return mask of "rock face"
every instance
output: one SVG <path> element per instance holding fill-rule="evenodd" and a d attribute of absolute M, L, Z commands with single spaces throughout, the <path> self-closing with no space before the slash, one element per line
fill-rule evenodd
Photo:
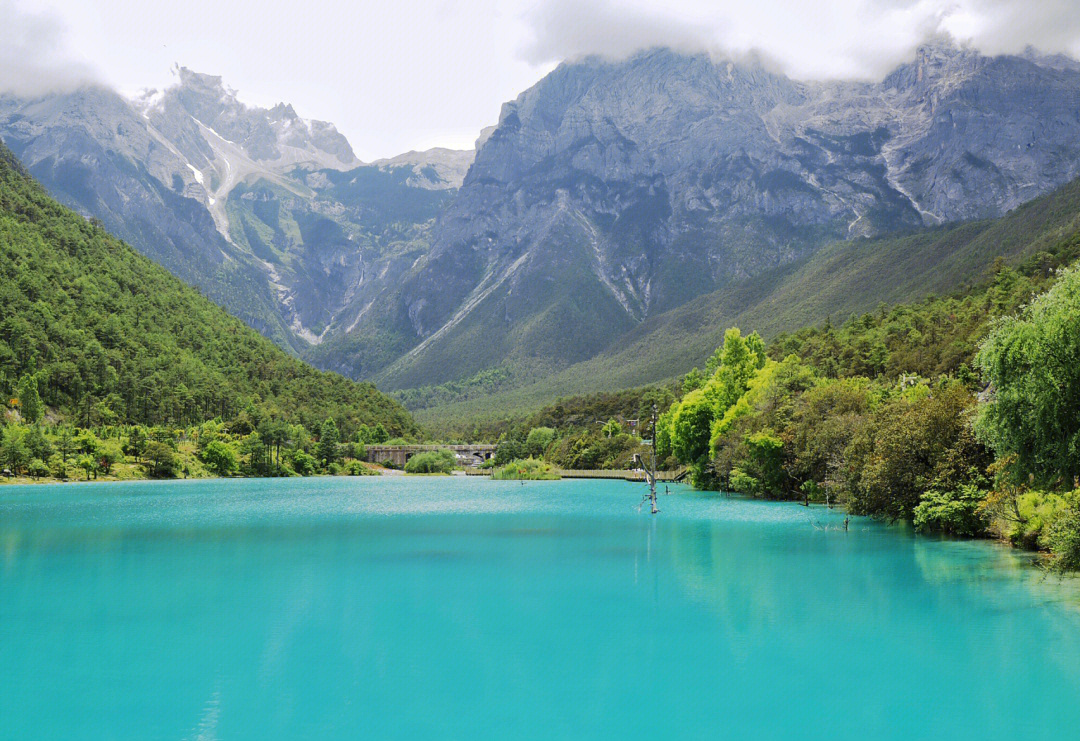
<path fill-rule="evenodd" d="M 373 296 L 391 283 L 427 249 L 430 223 L 460 183 L 473 153 L 445 150 L 367 166 L 357 160 L 346 138 L 330 123 L 301 119 L 287 103 L 264 109 L 245 106 L 218 77 L 176 68 L 177 84 L 163 91 L 149 90 L 130 101 L 107 89 L 91 88 L 30 101 L 0 96 L 0 135 L 27 167 L 59 199 L 105 226 L 280 344 L 302 354 L 322 340 L 346 331 Z"/>
<path fill-rule="evenodd" d="M 36 100 L 0 99 L 0 135 L 53 194 L 106 226 L 269 336 L 323 367 L 403 388 L 467 379 L 506 382 L 555 370 L 616 346 L 626 332 L 707 292 L 790 265 L 827 243 L 1001 214 L 1080 175 L 1080 63 L 1031 51 L 1019 56 L 990 57 L 949 46 L 928 46 L 881 82 L 798 82 L 757 65 L 653 50 L 619 62 L 593 58 L 563 65 L 504 107 L 497 126 L 482 133 L 475 153 L 433 149 L 363 165 L 332 124 L 302 119 L 286 103 L 267 109 L 244 106 L 219 78 L 179 68 L 177 85 L 130 101 L 100 88 Z"/>
<path fill-rule="evenodd" d="M 393 327 L 396 341 L 410 351 L 379 375 L 392 388 L 459 380 L 495 366 L 513 369 L 559 366 L 597 353 L 643 319 L 671 309 L 700 294 L 797 260 L 827 241 L 875 235 L 940 223 L 998 215 L 1080 175 L 1080 72 L 1072 61 L 1038 56 L 990 57 L 949 46 L 928 46 L 878 84 L 798 82 L 756 66 L 654 49 L 618 63 L 594 58 L 563 65 L 503 109 L 498 126 L 483 143 L 457 197 L 438 221 L 430 254 L 357 330 L 357 336 L 375 337 L 375 327 Z M 357 341 L 352 360 L 372 371 Z"/>

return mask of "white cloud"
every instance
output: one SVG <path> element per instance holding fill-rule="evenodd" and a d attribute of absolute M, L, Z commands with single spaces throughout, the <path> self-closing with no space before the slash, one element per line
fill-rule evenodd
<path fill-rule="evenodd" d="M 948 36 L 992 54 L 1018 52 L 1030 44 L 1044 51 L 1078 54 L 1080 37 L 1080 13 L 1074 0 L 832 0 L 811 3 L 804 0 L 764 0 L 719 2 L 704 0 L 667 0 L 662 6 L 638 0 L 544 0 L 526 15 L 534 37 L 521 51 L 525 59 L 535 62 L 566 59 L 593 53 L 619 58 L 649 46 L 663 46 L 728 55 L 756 52 L 777 63 L 787 73 L 800 78 L 879 78 L 913 56 L 914 48 L 932 38 Z"/>
<path fill-rule="evenodd" d="M 592 53 L 623 57 L 641 48 L 660 45 L 727 55 L 756 54 L 793 76 L 803 78 L 879 78 L 913 56 L 914 49 L 926 39 L 943 33 L 992 53 L 1021 51 L 1029 43 L 1045 51 L 1080 55 L 1080 0 L 456 0 L 329 0 L 306 4 L 301 12 L 291 0 L 186 0 L 177 4 L 139 0 L 0 0 L 0 89 L 28 94 L 71 87 L 87 79 L 102 79 L 123 90 L 167 86 L 173 62 L 219 76 L 255 105 L 291 102 L 302 116 L 335 122 L 363 160 L 391 156 L 410 149 L 437 145 L 470 146 L 482 127 L 495 123 L 501 104 L 522 92 L 560 61 Z"/>
<path fill-rule="evenodd" d="M 97 75 L 89 65 L 74 58 L 65 45 L 65 27 L 60 18 L 48 13 L 23 11 L 10 0 L 0 0 L 0 75 L 0 91 L 26 96 L 69 90 L 97 79 Z"/>

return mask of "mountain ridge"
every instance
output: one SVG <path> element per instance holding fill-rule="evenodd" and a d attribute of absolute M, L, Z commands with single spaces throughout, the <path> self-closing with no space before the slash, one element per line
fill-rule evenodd
<path fill-rule="evenodd" d="M 376 379 L 387 388 L 400 389 L 461 380 L 500 366 L 564 367 L 596 354 L 642 321 L 712 291 L 802 259 L 830 241 L 893 233 L 934 224 L 997 216 L 1080 175 L 1080 72 L 1058 60 L 1013 56 L 987 57 L 969 49 L 938 45 L 921 48 L 916 58 L 877 82 L 798 82 L 761 67 L 655 49 L 618 62 L 595 57 L 564 64 L 503 108 L 499 125 L 481 146 L 459 193 L 434 225 L 431 250 L 351 333 L 313 352 L 316 362 Z M 386 365 L 388 337 L 398 357 Z"/>

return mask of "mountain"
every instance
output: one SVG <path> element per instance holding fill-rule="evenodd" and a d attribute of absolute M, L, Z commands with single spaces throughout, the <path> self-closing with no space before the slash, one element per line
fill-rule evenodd
<path fill-rule="evenodd" d="M 90 216 L 282 346 L 299 355 L 326 338 L 345 333 L 377 293 L 391 284 L 427 250 L 430 224 L 459 185 L 473 154 L 446 150 L 412 153 L 365 166 L 357 159 L 345 137 L 330 123 L 304 119 L 285 103 L 266 109 L 244 105 L 221 78 L 176 68 L 177 84 L 164 90 L 149 90 L 130 100 L 110 90 L 92 87 L 31 100 L 0 96 L 0 136 L 56 198 L 85 215 Z"/>
<path fill-rule="evenodd" d="M 34 374 L 44 403 L 89 426 L 115 423 L 190 424 L 220 416 L 227 421 L 252 409 L 251 417 L 274 415 L 314 430 L 331 416 L 347 432 L 361 424 L 382 425 L 396 435 L 418 431 L 407 411 L 370 385 L 316 370 L 289 355 L 150 260 L 137 253 L 101 228 L 53 200 L 19 165 L 10 151 L 0 144 L 0 385 L 5 400 L 11 398 L 21 377 Z"/>
<path fill-rule="evenodd" d="M 928 228 L 903 236 L 841 241 L 824 246 L 803 259 L 697 297 L 679 307 L 647 319 L 599 354 L 553 373 L 526 380 L 490 371 L 440 386 L 406 390 L 399 395 L 427 429 L 457 435 L 474 425 L 520 416 L 566 395 L 621 390 L 674 379 L 694 367 L 700 367 L 723 339 L 724 330 L 732 326 L 759 332 L 767 339 L 832 319 L 835 324 L 889 305 L 917 302 L 934 295 L 948 295 L 987 280 L 998 257 L 1010 264 L 1041 264 L 1048 255 L 1076 254 L 1080 249 L 1080 178 L 996 218 Z M 911 333 L 933 330 L 912 324 Z"/>
<path fill-rule="evenodd" d="M 614 350 L 644 323 L 706 294 L 797 264 L 826 244 L 1000 215 L 1080 175 L 1080 71 L 1060 60 L 1036 55 L 989 57 L 951 46 L 934 45 L 878 82 L 798 82 L 757 65 L 653 50 L 619 62 L 593 58 L 564 64 L 503 109 L 499 124 L 481 146 L 459 192 L 433 228 L 431 250 L 347 335 L 315 349 L 316 362 L 375 378 L 387 388 L 411 388 L 497 373 L 525 381 Z"/>
<path fill-rule="evenodd" d="M 429 149 L 363 165 L 332 125 L 300 118 L 289 105 L 260 108 L 244 105 L 220 78 L 178 68 L 176 85 L 130 100 L 97 88 L 33 101 L 0 98 L 0 134 L 57 198 L 116 232 L 267 336 L 318 366 L 395 389 L 524 387 L 601 357 L 613 357 L 660 321 L 708 296 L 764 294 L 828 245 L 854 244 L 1000 216 L 1080 176 L 1080 63 L 1036 52 L 992 57 L 948 44 L 932 44 L 878 82 L 796 81 L 757 63 L 653 49 L 622 60 L 587 58 L 565 63 L 503 108 L 498 125 L 481 133 L 475 153 Z M 639 361 L 631 356 L 616 374 L 638 377 Z M 946 274 L 951 281 L 971 279 L 975 264 Z"/>

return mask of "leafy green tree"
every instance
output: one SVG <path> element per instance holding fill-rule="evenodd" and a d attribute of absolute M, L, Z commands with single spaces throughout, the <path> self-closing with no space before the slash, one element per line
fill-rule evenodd
<path fill-rule="evenodd" d="M 756 495 L 760 489 L 760 482 L 756 478 L 740 469 L 736 468 L 731 471 L 729 478 L 729 484 L 733 492 L 750 495 Z"/>
<path fill-rule="evenodd" d="M 682 389 L 685 394 L 701 388 L 707 378 L 698 368 L 694 367 L 682 378 Z"/>
<path fill-rule="evenodd" d="M 23 419 L 30 424 L 36 424 L 41 418 L 43 414 L 43 405 L 39 394 L 37 378 L 35 374 L 28 373 L 23 375 L 18 384 L 18 393 L 19 405 Z"/>
<path fill-rule="evenodd" d="M 71 428 L 65 425 L 60 428 L 57 437 L 57 447 L 62 457 L 62 461 L 66 464 L 69 457 L 75 449 L 74 437 Z"/>
<path fill-rule="evenodd" d="M 784 445 L 771 429 L 746 436 L 745 441 L 750 474 L 757 479 L 766 496 L 781 497 L 787 492 L 787 477 L 784 468 Z"/>
<path fill-rule="evenodd" d="M 673 455 L 672 430 L 673 417 L 678 405 L 676 402 L 666 411 L 658 416 L 656 425 L 655 436 L 656 452 L 657 456 L 660 460 L 664 460 Z"/>
<path fill-rule="evenodd" d="M 100 470 L 106 475 L 110 475 L 112 471 L 113 466 L 123 460 L 123 455 L 119 444 L 114 441 L 108 441 L 102 443 L 97 450 L 96 455 Z"/>
<path fill-rule="evenodd" d="M 210 470 L 220 476 L 228 476 L 238 471 L 238 457 L 234 450 L 227 444 L 221 441 L 213 440 L 207 444 L 202 452 L 201 458 Z"/>
<path fill-rule="evenodd" d="M 550 427 L 535 427 L 530 430 L 525 442 L 525 447 L 529 456 L 538 459 L 542 457 L 544 453 L 554 440 L 556 436 L 555 430 Z"/>
<path fill-rule="evenodd" d="M 143 456 L 148 465 L 148 474 L 155 478 L 165 478 L 174 476 L 178 462 L 176 454 L 170 446 L 160 441 L 150 441 L 145 448 Z"/>
<path fill-rule="evenodd" d="M 12 472 L 16 474 L 27 466 L 30 460 L 30 453 L 24 442 L 24 433 L 22 429 L 13 425 L 3 429 L 0 438 L 0 464 Z"/>
<path fill-rule="evenodd" d="M 245 473 L 260 476 L 269 476 L 274 473 L 270 451 L 263 441 L 258 433 L 253 431 L 240 442 L 240 453 L 246 460 Z"/>
<path fill-rule="evenodd" d="M 50 472 L 49 466 L 39 458 L 33 458 L 27 466 L 27 473 L 35 479 L 48 476 Z"/>
<path fill-rule="evenodd" d="M 55 454 L 50 461 L 49 469 L 52 477 L 62 481 L 67 480 L 69 473 L 67 464 L 59 454 Z"/>
<path fill-rule="evenodd" d="M 89 481 L 92 473 L 96 477 L 98 468 L 98 464 L 94 457 L 88 454 L 81 454 L 76 462 L 77 467 L 84 471 L 87 481 Z"/>
<path fill-rule="evenodd" d="M 142 457 L 145 451 L 148 441 L 147 431 L 140 425 L 136 425 L 131 428 L 127 438 L 125 450 L 128 454 L 138 459 Z"/>
<path fill-rule="evenodd" d="M 32 457 L 46 462 L 53 454 L 53 448 L 39 425 L 33 425 L 25 435 L 24 442 Z"/>
<path fill-rule="evenodd" d="M 707 455 L 714 407 L 701 388 L 686 395 L 673 414 L 671 428 L 671 436 L 672 450 L 679 461 L 688 464 L 702 461 Z"/>
<path fill-rule="evenodd" d="M 371 436 L 372 437 L 371 442 L 374 444 L 382 444 L 387 442 L 391 437 L 381 422 L 376 424 Z"/>
<path fill-rule="evenodd" d="M 1080 359 L 1080 270 L 1074 267 L 1063 273 L 1051 289 L 1030 303 L 1019 315 L 1000 320 L 982 344 L 976 360 L 992 390 L 991 400 L 980 411 L 977 428 L 982 438 L 1001 458 L 1012 457 L 1015 462 L 1015 473 L 1021 478 L 1033 477 L 1036 483 L 1048 486 L 1073 488 L 1080 473 Z"/>
<path fill-rule="evenodd" d="M 292 464 L 294 471 L 302 476 L 309 476 L 314 474 L 318 463 L 316 459 L 311 455 L 301 450 L 297 450 L 292 455 Z"/>
<path fill-rule="evenodd" d="M 910 519 L 924 492 L 936 486 L 954 468 L 979 468 L 978 447 L 970 447 L 966 414 L 976 401 L 960 382 L 950 382 L 933 393 L 910 400 L 902 397 L 885 404 L 873 414 L 871 423 L 863 426 L 846 451 L 849 466 L 854 473 L 851 479 L 852 508 L 855 512 L 893 519 Z M 955 458 L 976 457 L 969 463 L 956 463 Z"/>
<path fill-rule="evenodd" d="M 493 460 L 494 466 L 501 466 L 514 460 L 520 459 L 528 457 L 528 452 L 525 444 L 519 440 L 515 439 L 507 439 L 498 443 Z"/>
<path fill-rule="evenodd" d="M 79 452 L 93 456 L 97 456 L 101 448 L 101 441 L 91 430 L 83 430 L 75 440 L 75 447 Z"/>
<path fill-rule="evenodd" d="M 340 456 L 339 446 L 340 440 L 340 435 L 334 419 L 330 418 L 323 423 L 320 432 L 318 447 L 318 457 L 325 465 L 336 461 Z"/>
<path fill-rule="evenodd" d="M 621 433 L 622 431 L 622 426 L 618 421 L 613 418 L 607 421 L 602 427 L 601 432 L 605 437 L 610 438 Z"/>

